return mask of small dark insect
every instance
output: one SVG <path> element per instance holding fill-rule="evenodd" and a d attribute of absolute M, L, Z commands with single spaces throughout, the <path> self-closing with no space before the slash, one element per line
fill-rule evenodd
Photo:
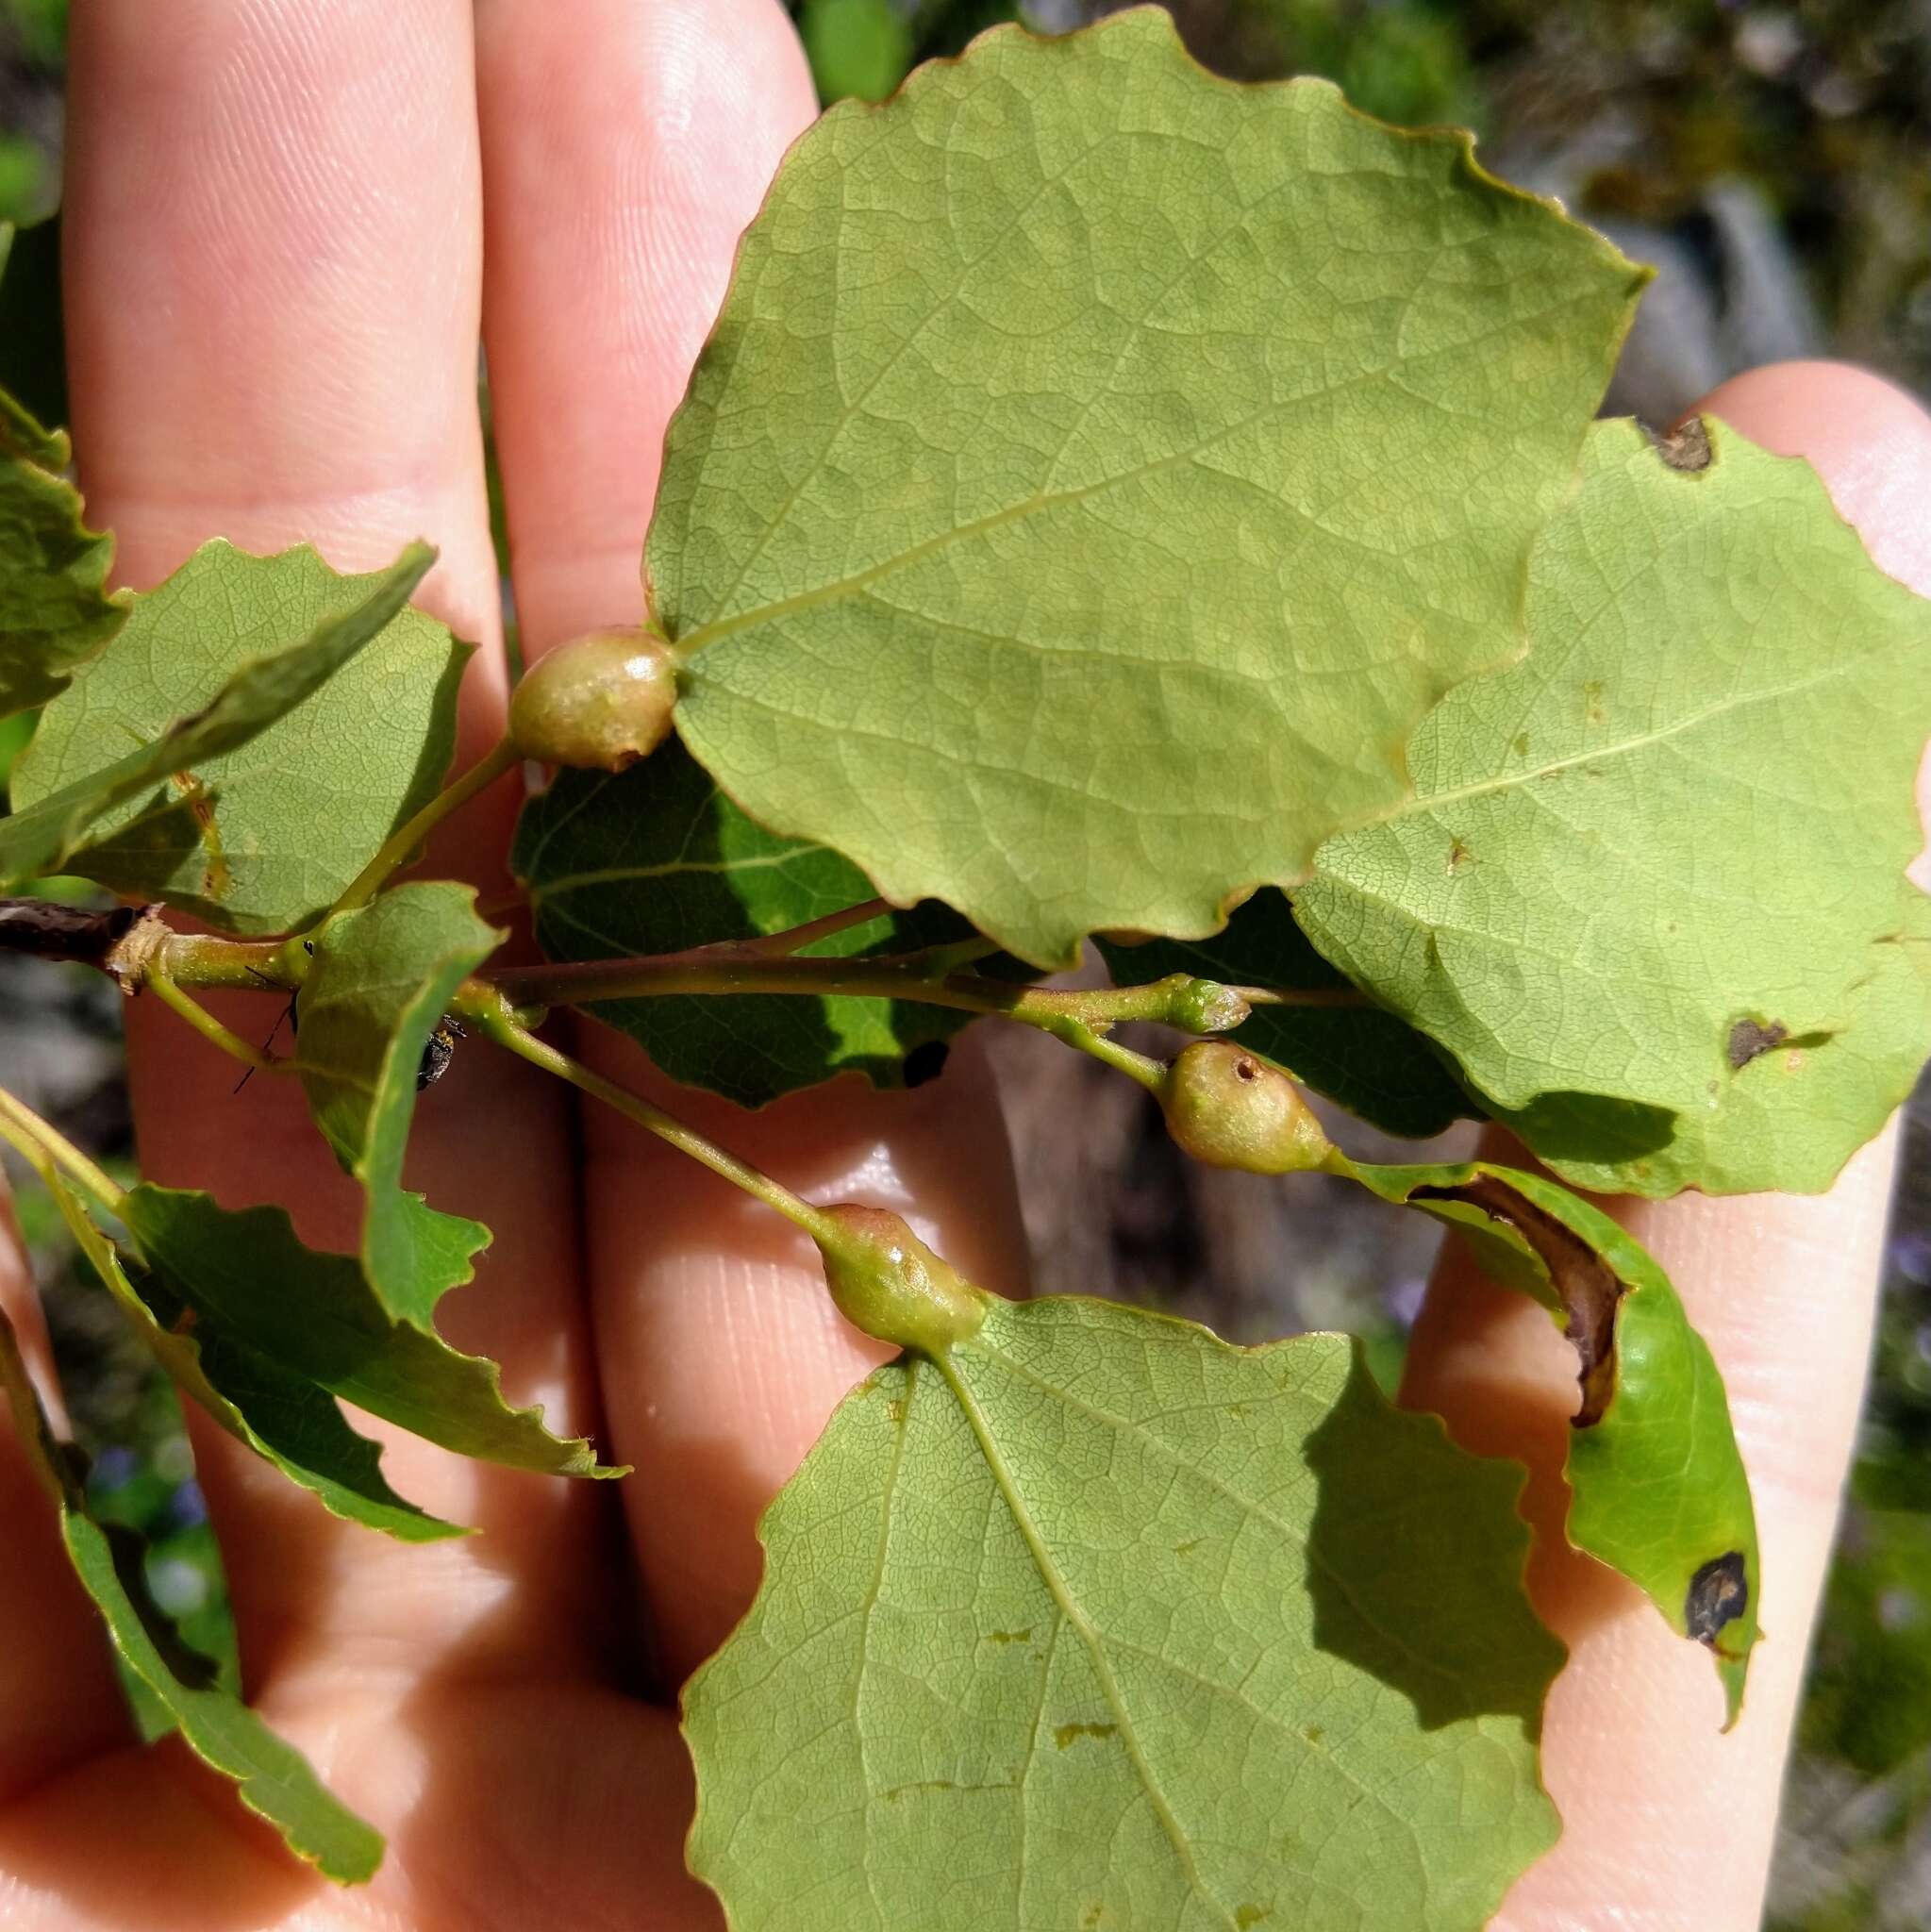
<path fill-rule="evenodd" d="M 457 1041 L 466 1036 L 460 1024 L 452 1019 L 445 1018 L 438 1024 L 425 1042 L 416 1075 L 416 1088 L 419 1092 L 435 1084 L 446 1072 L 455 1053 Z"/>
<path fill-rule="evenodd" d="M 262 1043 L 261 1051 L 265 1055 L 272 1054 L 275 1041 L 283 1024 L 287 1024 L 292 1033 L 298 1034 L 299 1028 L 296 995 L 291 994 L 288 1004 Z M 253 1077 L 257 1068 L 249 1066 L 231 1091 L 238 1095 Z M 246 971 L 264 985 L 273 987 L 275 983 L 250 967 Z"/>

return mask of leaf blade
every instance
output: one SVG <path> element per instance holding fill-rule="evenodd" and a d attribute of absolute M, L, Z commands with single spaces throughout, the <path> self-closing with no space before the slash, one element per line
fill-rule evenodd
<path fill-rule="evenodd" d="M 826 848 L 775 837 L 740 811 L 681 746 L 672 741 L 622 774 L 565 773 L 523 808 L 511 869 L 528 887 L 537 940 L 549 959 L 570 961 L 648 956 L 715 942 L 766 938 L 862 903 L 874 895 L 859 869 Z M 914 1002 L 837 996 L 734 995 L 725 999 L 677 995 L 597 1003 L 585 1010 L 637 1041 L 667 1076 L 753 1108 L 854 1069 L 883 1089 L 900 1086 L 934 1059 L 971 1015 Z M 906 951 L 971 937 L 971 928 L 940 907 L 923 907 L 907 913 L 889 913 L 800 949 L 800 957 L 852 957 Z"/>
<path fill-rule="evenodd" d="M 126 617 L 128 592 L 106 591 L 114 547 L 112 537 L 87 529 L 81 497 L 64 476 L 72 454 L 65 434 L 45 429 L 23 405 L 0 389 L 0 719 L 47 702 L 65 689 L 75 672 L 111 640 Z M 4 274 L 14 230 L 0 223 L 0 274 Z"/>
<path fill-rule="evenodd" d="M 1422 1208 L 1468 1238 L 1490 1275 L 1563 1313 L 1579 1358 L 1582 1403 L 1569 1435 L 1570 1541 L 1635 1582 L 1675 1630 L 1708 1648 L 1724 1693 L 1728 1728 L 1740 1712 L 1751 1651 L 1757 1640 L 1760 1561 L 1749 1481 L 1737 1447 L 1721 1373 L 1660 1266 L 1607 1215 L 1545 1177 L 1484 1161 L 1440 1166 L 1381 1167 L 1349 1162 L 1340 1169 L 1389 1201 Z"/>
<path fill-rule="evenodd" d="M 294 1375 L 456 1453 L 540 1474 L 606 1476 L 623 1473 L 599 1466 L 587 1441 L 558 1439 L 542 1426 L 540 1407 L 511 1408 L 503 1401 L 497 1364 L 455 1351 L 432 1333 L 387 1314 L 352 1257 L 309 1250 L 296 1238 L 286 1212 L 276 1207 L 225 1210 L 205 1193 L 141 1183 L 126 1194 L 123 1214 L 145 1260 L 164 1274 L 177 1299 L 233 1339 Z M 260 1292 L 264 1274 L 277 1283 L 275 1295 Z"/>
<path fill-rule="evenodd" d="M 183 1648 L 141 1581 L 140 1539 L 98 1523 L 88 1511 L 84 1488 L 67 1447 L 58 1440 L 25 1374 L 11 1324 L 0 1312 L 0 1374 L 21 1441 L 58 1506 L 63 1544 L 81 1586 L 99 1611 L 118 1655 L 160 1702 L 196 1756 L 236 1782 L 241 1801 L 278 1830 L 291 1850 L 340 1885 L 366 1882 L 381 1863 L 382 1837 L 325 1790 L 304 1757 L 275 1734 L 240 1699 L 211 1684 L 213 1666 Z"/>
<path fill-rule="evenodd" d="M 55 862 L 126 895 L 162 899 L 231 932 L 286 931 L 325 909 L 377 844 L 434 791 L 453 748 L 455 684 L 467 652 L 438 625 L 405 607 L 436 555 L 427 544 L 410 544 L 386 572 L 341 577 L 306 547 L 260 558 L 216 540 L 135 605 L 117 644 L 47 710 L 12 779 L 18 815 L 0 827 L 0 867 L 9 878 Z M 84 829 L 105 818 L 100 833 L 79 853 L 70 849 Z M 176 774 L 191 774 L 195 787 L 185 799 L 168 788 Z M 374 746 L 386 741 L 400 754 L 386 771 Z M 385 651 L 364 655 L 379 637 Z"/>
<path fill-rule="evenodd" d="M 216 1322 L 201 1319 L 191 1327 L 180 1323 L 185 1306 L 158 1276 L 144 1275 L 139 1287 L 130 1278 L 116 1246 L 98 1227 L 57 1170 L 47 1165 L 40 1174 L 86 1258 L 164 1372 L 227 1432 L 298 1485 L 311 1491 L 331 1513 L 408 1541 L 428 1541 L 467 1533 L 430 1515 L 393 1491 L 380 1472 L 381 1448 L 351 1427 L 332 1396 L 225 1333 Z"/>
<path fill-rule="evenodd" d="M 671 432 L 647 561 L 658 616 L 684 659 L 677 728 L 693 754 L 760 824 L 847 854 L 895 905 L 935 896 L 1035 965 L 1068 965 L 1083 932 L 1110 927 L 1200 936 L 1239 891 L 1305 875 L 1321 837 L 1404 791 L 1401 745 L 1436 694 L 1465 675 L 1517 654 L 1520 579 L 1530 536 L 1562 489 L 1641 276 L 1604 243 L 1484 175 L 1457 137 L 1402 137 L 1353 114 L 1320 82 L 1233 92 L 1191 66 L 1164 17 L 1145 8 L 1055 42 L 994 31 L 957 62 L 925 67 L 878 111 L 833 110 L 793 150 L 742 249 L 731 294 Z M 1404 245 L 1378 250 L 1367 287 L 1340 290 L 1332 239 L 1372 204 Z M 1462 372 L 1460 347 L 1479 337 L 1494 355 Z"/>
<path fill-rule="evenodd" d="M 1876 571 L 1806 464 L 1771 456 L 1712 422 L 1707 466 L 1686 473 L 1665 462 L 1632 424 L 1612 422 L 1592 431 L 1580 494 L 1546 531 L 1530 568 L 1530 659 L 1449 693 L 1415 739 L 1416 800 L 1325 845 L 1295 908 L 1308 935 L 1338 967 L 1455 1056 L 1464 1074 L 1557 1171 L 1584 1185 L 1648 1193 L 1822 1190 L 1903 1097 L 1931 1047 L 1931 952 L 1924 897 L 1904 875 L 1921 842 L 1910 782 L 1931 721 L 1931 607 Z M 1739 1027 L 1764 1044 L 1739 1055 Z"/>
<path fill-rule="evenodd" d="M 297 1005 L 296 1066 L 314 1120 L 365 1195 L 361 1254 L 368 1284 L 391 1314 L 433 1333 L 433 1310 L 443 1292 L 473 1278 L 473 1257 L 491 1239 L 479 1223 L 440 1212 L 402 1187 L 403 1163 L 425 1046 L 458 988 L 507 936 L 476 916 L 474 891 L 453 884 L 416 882 L 393 888 L 364 908 L 337 915 L 318 933 Z"/>
<path fill-rule="evenodd" d="M 1048 1924 L 1259 1924 L 1267 1912 L 1311 1928 L 1363 1923 L 1473 1926 L 1554 1828 L 1532 1765 L 1540 1697 L 1560 1654 L 1521 1597 L 1525 1532 L 1512 1511 L 1520 1472 L 1450 1450 L 1436 1423 L 1391 1410 L 1340 1337 L 1304 1338 L 1263 1351 L 1229 1350 L 1190 1326 L 1100 1304 L 1058 1298 L 993 1307 L 980 1335 L 940 1365 L 915 1358 L 881 1370 L 852 1397 L 764 1521 L 768 1581 L 746 1623 L 686 1690 L 685 1727 L 700 1770 L 691 1867 L 719 1890 L 740 1932 L 923 1924 L 946 1932 Z M 1440 1557 L 1449 1496 L 1467 1533 L 1446 1583 L 1429 1567 L 1439 1614 L 1406 1654 L 1361 1613 L 1406 1603 L 1401 1558 L 1344 1538 L 1360 1483 Z M 1436 1839 L 1451 1783 L 1480 1825 Z M 1392 1821 L 1373 1770 L 1375 1750 L 1403 1764 Z M 1135 1372 L 1107 1386 L 1124 1415 L 1086 1397 L 1123 1360 Z M 1050 1417 L 1048 1448 L 1018 1440 Z M 1292 1817 L 1271 1814 L 1291 1784 Z"/>

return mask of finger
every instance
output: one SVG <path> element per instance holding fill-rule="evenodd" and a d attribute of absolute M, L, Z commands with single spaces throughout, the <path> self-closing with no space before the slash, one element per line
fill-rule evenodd
<path fill-rule="evenodd" d="M 93 516 L 117 531 L 122 575 L 150 584 L 214 533 L 260 551 L 309 540 L 339 568 L 370 567 L 420 533 L 443 549 L 429 600 L 459 631 L 484 641 L 465 692 L 472 736 L 501 729 L 502 675 L 475 401 L 481 237 L 470 11 L 465 0 L 338 0 L 325 8 L 261 7 L 249 0 L 87 0 L 74 11 L 67 243 L 76 443 Z M 469 1541 L 408 1549 L 335 1518 L 205 1426 L 194 1438 L 229 1568 L 251 1683 L 269 1703 L 321 1702 L 340 1676 L 375 1673 L 394 1695 L 422 1674 L 519 1664 L 533 1672 L 586 1670 L 600 1649 L 592 1607 L 608 1600 L 588 1488 L 482 1469 L 391 1435 L 385 1469 L 396 1489 L 436 1513 L 489 1532 Z M 468 1052 L 423 1105 L 410 1177 L 438 1207 L 476 1215 L 497 1232 L 476 1283 L 444 1303 L 444 1329 L 458 1345 L 502 1357 L 512 1399 L 542 1399 L 566 1431 L 594 1423 L 586 1328 L 578 1305 L 568 1110 L 493 1056 Z M 236 1097 L 234 1067 L 141 1001 L 130 1015 L 130 1070 L 143 1173 L 163 1183 L 213 1187 L 225 1203 L 283 1202 L 310 1241 L 353 1249 L 361 1204 L 308 1124 L 293 1084 L 258 1077 Z M 274 1008 L 245 1001 L 227 1017 L 258 1036 Z"/>
<path fill-rule="evenodd" d="M 832 1308 L 816 1252 L 798 1231 L 715 1177 L 622 1122 L 591 1124 L 588 1175 L 594 1317 L 612 1439 L 638 1469 L 625 1498 L 667 1674 L 676 1682 L 720 1643 L 749 1605 L 762 1571 L 754 1527 L 769 1499 L 791 1475 L 845 1391 L 892 1351 L 856 1332 Z M 1028 1279 L 1009 1153 L 989 1067 L 970 1039 L 956 1045 L 944 1076 L 911 1092 L 877 1093 L 851 1075 L 752 1115 L 656 1078 L 634 1049 L 605 1056 L 623 1076 L 805 1197 L 823 1202 L 856 1200 L 894 1209 L 967 1276 L 1006 1294 L 1024 1293 Z"/>
<path fill-rule="evenodd" d="M 1895 1145 L 1890 1132 L 1857 1156 L 1829 1195 L 1617 1204 L 1618 1214 L 1675 1280 L 1723 1372 L 1739 1441 L 1753 1483 L 1764 1561 L 1759 1607 L 1767 1640 L 1755 1655 L 1744 1717 L 1731 1735 L 1720 1736 L 1721 1702 L 1706 1656 L 1672 1634 L 1630 1585 L 1565 1546 L 1562 1464 L 1574 1393 L 1573 1356 L 1540 1311 L 1482 1281 L 1458 1248 L 1447 1256 L 1417 1326 L 1402 1399 L 1444 1413 L 1457 1439 L 1478 1452 L 1523 1457 L 1531 1467 L 1527 1509 L 1538 1529 L 1530 1591 L 1572 1653 L 1549 1702 L 1544 1737 L 1544 1775 L 1565 1821 L 1562 1840 L 1513 1890 L 1495 1925 L 1518 1932 L 1595 1924 L 1745 1932 L 1758 1924 L 1787 1746 L 1852 1442 L 1868 1354 Z M 1881 566 L 1920 591 L 1931 591 L 1931 535 L 1921 516 L 1931 479 L 1931 418 L 1874 376 L 1813 363 L 1765 369 L 1723 386 L 1704 405 L 1767 447 L 1809 458 Z"/>
<path fill-rule="evenodd" d="M 590 625 L 641 617 L 640 560 L 664 427 L 724 291 L 736 242 L 785 147 L 812 114 L 811 87 L 797 45 L 775 0 L 665 0 L 646 9 L 607 0 L 559 9 L 544 0 L 486 0 L 477 17 L 488 223 L 486 334 L 524 645 L 537 653 Z M 679 1675 L 717 1642 L 747 1603 L 758 1574 L 754 1522 L 844 1391 L 879 1355 L 829 1309 L 816 1260 L 789 1228 L 630 1128 L 593 1111 L 587 1124 L 589 1255 L 605 1395 L 615 1451 L 639 1467 L 624 1498 L 669 1669 Z M 874 1096 L 847 1080 L 751 1117 L 669 1089 L 657 1097 L 817 1199 L 855 1194 L 907 1210 L 960 1265 L 1008 1290 L 1022 1280 L 1017 1217 L 997 1102 L 973 1054 L 960 1052 L 941 1083 L 912 1095 Z M 620 1079 L 644 1079 L 641 1058 L 586 1032 L 586 1048 Z"/>
<path fill-rule="evenodd" d="M 32 1789 L 130 1736 L 125 1707 L 96 1622 L 61 1543 L 55 1506 L 0 1404 L 0 1543 L 8 1552 L 8 1582 L 0 1596 L 0 1813 Z M 59 1416 L 47 1338 L 25 1248 L 0 1175 L 0 1314 L 10 1324 L 49 1413 Z"/>

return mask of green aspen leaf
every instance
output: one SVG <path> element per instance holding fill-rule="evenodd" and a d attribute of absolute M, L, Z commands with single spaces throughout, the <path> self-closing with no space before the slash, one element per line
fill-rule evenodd
<path fill-rule="evenodd" d="M 436 1210 L 402 1186 L 403 1163 L 425 1049 L 461 982 L 491 954 L 506 935 L 476 916 L 474 891 L 452 883 L 410 883 L 383 893 L 366 908 L 338 914 L 318 933 L 297 1004 L 296 1066 L 314 1119 L 345 1168 L 364 1188 L 365 1205 L 360 1253 L 368 1283 L 389 1314 L 433 1333 L 433 1310 L 443 1292 L 473 1278 L 473 1257 L 491 1239 L 487 1226 Z"/>
<path fill-rule="evenodd" d="M 13 812 L 0 824 L 0 881 L 10 886 L 53 866 L 111 885 L 111 846 L 76 856 L 73 848 L 89 827 L 159 786 L 152 809 L 136 823 L 175 841 L 178 824 L 199 846 L 203 885 L 226 889 L 233 880 L 205 772 L 263 734 L 329 680 L 396 615 L 437 555 L 428 545 L 408 548 L 390 571 L 358 582 L 364 593 L 349 606 L 319 621 L 303 641 L 275 655 L 243 663 L 205 706 L 144 742 L 130 724 L 125 730 L 138 748 L 92 770 L 72 756 L 74 712 L 43 712 L 33 739 L 16 759 L 9 777 Z M 69 783 L 48 790 L 49 769 L 63 759 L 82 772 Z M 169 585 L 196 574 L 196 564 L 225 545 L 209 545 L 170 580 Z M 72 692 L 68 704 L 88 702 L 85 693 Z M 175 903 L 199 903 L 164 891 Z M 37 758 L 53 739 L 58 748 Z"/>
<path fill-rule="evenodd" d="M 1420 1208 L 1458 1229 L 1493 1279 L 1539 1300 L 1561 1320 L 1578 1357 L 1581 1401 L 1571 1428 L 1566 1475 L 1573 1493 L 1566 1530 L 1571 1543 L 1635 1582 L 1674 1629 L 1706 1644 L 1715 1662 L 1731 1724 L 1740 1710 L 1751 1649 L 1758 1638 L 1759 1562 L 1753 1505 L 1719 1370 L 1665 1274 L 1646 1251 L 1605 1213 L 1547 1178 L 1483 1161 L 1442 1166 L 1382 1167 L 1341 1161 L 1336 1166 L 1386 1200 Z"/>
<path fill-rule="evenodd" d="M 735 1932 L 1004 1932 L 1024 1927 L 1478 1928 L 1558 1827 L 1536 1769 L 1540 1710 L 1563 1651 L 1526 1604 L 1520 1466 L 1471 1457 L 1449 1443 L 1438 1421 L 1392 1409 L 1344 1337 L 1309 1335 L 1257 1351 L 1232 1348 L 1193 1325 L 1083 1298 L 994 1304 L 979 1332 L 937 1358 L 902 1357 L 851 1395 L 762 1523 L 766 1580 L 747 1619 L 684 1691 L 684 1724 L 699 1775 L 690 1863 L 721 1894 Z"/>
<path fill-rule="evenodd" d="M 1094 928 L 1205 936 L 1248 887 L 1304 878 L 1323 838 L 1407 796 L 1406 741 L 1443 690 L 1521 653 L 1521 584 L 1531 538 L 1562 496 L 1644 274 L 1550 206 L 1492 181 L 1459 133 L 1402 134 L 1357 114 L 1323 81 L 1237 88 L 1195 66 L 1163 11 L 1141 8 L 1054 42 L 995 29 L 956 61 L 923 67 L 884 108 L 837 108 L 794 145 L 741 249 L 732 288 L 670 434 L 646 561 L 654 611 L 684 667 L 677 729 L 730 796 L 763 825 L 848 855 L 895 905 L 939 898 L 1024 959 L 1060 967 Z"/>
<path fill-rule="evenodd" d="M 128 593 L 106 591 L 113 553 L 112 538 L 85 528 L 81 497 L 64 476 L 72 455 L 64 433 L 44 429 L 21 404 L 0 390 L 0 718 L 45 703 L 65 689 L 74 672 L 112 638 L 127 616 Z M 0 224 L 0 272 L 4 272 L 13 230 Z"/>
<path fill-rule="evenodd" d="M 1437 1048 L 1393 1014 L 1371 1006 L 1257 1007 L 1248 1022 L 1226 1036 L 1289 1070 L 1296 1079 L 1390 1134 L 1418 1139 L 1438 1135 L 1460 1118 L 1479 1117 L 1484 1110 L 1456 1080 Z M 1301 931 L 1284 894 L 1265 889 L 1236 910 L 1222 932 L 1197 941 L 1154 941 L 1131 945 L 1103 939 L 1097 944 L 1117 985 L 1141 984 L 1179 971 L 1228 984 L 1344 996 L 1354 991 L 1350 982 L 1318 953 Z"/>
<path fill-rule="evenodd" d="M 14 771 L 14 803 L 29 817 L 59 810 L 59 830 L 42 863 L 53 862 L 89 822 L 106 821 L 94 842 L 66 860 L 67 869 L 130 896 L 164 900 L 226 931 L 259 934 L 299 927 L 329 906 L 376 848 L 436 791 L 454 748 L 456 690 L 468 649 L 406 602 L 436 555 L 427 545 L 411 545 L 386 573 L 341 576 L 305 546 L 262 558 L 214 541 L 152 591 L 138 597 L 116 645 L 44 712 L 34 741 Z"/>
<path fill-rule="evenodd" d="M 295 1236 L 286 1212 L 277 1207 L 225 1210 L 207 1194 L 141 1184 L 127 1193 L 122 1213 L 139 1249 L 183 1307 L 269 1363 L 456 1453 L 537 1473 L 602 1476 L 622 1473 L 598 1466 L 587 1441 L 559 1440 L 542 1428 L 540 1408 L 512 1409 L 503 1401 L 497 1364 L 456 1352 L 431 1333 L 386 1314 L 354 1257 L 308 1249 Z"/>
<path fill-rule="evenodd" d="M 1877 1131 L 1909 1091 L 1927 1051 L 1927 1012 L 1931 1012 L 1931 899 L 1906 884 L 1896 930 L 1868 950 L 1868 974 L 1844 994 L 1838 1031 L 1774 1038 L 1774 1029 L 1748 1018 L 1732 1026 L 1734 1051 L 1717 1107 L 1675 1117 L 1640 1104 L 1573 1092 L 1544 1094 L 1525 1108 L 1497 1112 L 1510 1129 L 1573 1185 L 1595 1191 L 1664 1195 L 1692 1185 L 1710 1192 L 1824 1188 L 1849 1154 Z"/>
<path fill-rule="evenodd" d="M 225 1429 L 320 1500 L 332 1513 L 406 1541 L 427 1541 L 465 1533 L 409 1504 L 393 1491 L 380 1474 L 380 1446 L 351 1428 L 333 1395 L 228 1335 L 212 1320 L 181 1323 L 187 1306 L 163 1278 L 136 1268 L 139 1283 L 132 1279 L 117 1248 L 93 1223 L 57 1171 L 46 1167 L 40 1172 L 72 1235 L 105 1286 L 164 1371 Z"/>
<path fill-rule="evenodd" d="M 679 745 L 670 743 L 619 774 L 568 772 L 524 808 L 511 865 L 528 889 L 538 941 L 552 960 L 574 961 L 667 953 L 711 942 L 765 937 L 848 908 L 874 896 L 863 874 L 833 851 L 767 832 L 740 810 Z M 636 1040 L 669 1076 L 753 1107 L 853 1069 L 882 1088 L 905 1085 L 908 1060 L 914 1080 L 971 1015 L 933 1006 L 872 998 L 743 994 L 727 998 L 677 995 L 598 1003 L 586 1010 Z M 867 922 L 798 949 L 801 957 L 850 957 L 899 953 L 972 937 L 970 927 L 941 907 L 926 906 Z"/>
<path fill-rule="evenodd" d="M 1911 784 L 1931 722 L 1931 606 L 1874 569 L 1807 464 L 1769 455 L 1717 423 L 1667 454 L 1622 421 L 1591 433 L 1580 493 L 1538 543 L 1529 576 L 1530 658 L 1448 694 L 1417 735 L 1410 757 L 1418 796 L 1322 847 L 1316 878 L 1295 893 L 1295 912 L 1314 943 L 1349 976 L 1451 1053 L 1466 1077 L 1557 1171 L 1588 1186 L 1649 1193 L 1823 1189 L 1907 1092 L 1931 1046 L 1931 956 L 1924 898 L 1904 874 L 1922 843 Z"/>
<path fill-rule="evenodd" d="M 327 1791 L 303 1756 L 275 1733 L 237 1697 L 216 1685 L 214 1664 L 185 1646 L 146 1589 L 142 1540 L 125 1528 L 101 1524 L 89 1511 L 78 1453 L 58 1440 L 26 1375 L 12 1326 L 0 1312 L 0 1374 L 18 1435 L 58 1507 L 63 1543 L 79 1582 L 99 1611 L 120 1658 L 159 1703 L 190 1747 L 206 1762 L 236 1782 L 241 1802 L 278 1829 L 291 1850 L 339 1884 L 364 1883 L 381 1864 L 382 1837 Z"/>

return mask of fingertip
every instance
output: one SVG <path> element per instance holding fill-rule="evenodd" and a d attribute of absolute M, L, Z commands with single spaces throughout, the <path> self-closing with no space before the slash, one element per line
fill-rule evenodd
<path fill-rule="evenodd" d="M 516 593 L 525 648 L 536 652 L 598 624 L 637 622 L 642 613 L 639 561 L 658 481 L 662 436 L 724 293 L 740 235 L 754 216 L 784 152 L 817 111 L 809 73 L 791 22 L 774 0 L 581 0 L 566 8 L 546 0 L 491 0 L 478 13 L 477 64 L 485 173 L 486 248 L 485 331 L 509 516 Z"/>
<path fill-rule="evenodd" d="M 1876 566 L 1922 595 L 1931 595 L 1931 521 L 1923 512 L 1931 489 L 1931 414 L 1916 398 L 1876 374 L 1846 363 L 1799 359 L 1755 369 L 1723 383 L 1698 405 L 1699 412 L 1717 416 L 1769 451 L 1806 458 L 1818 472 L 1840 514 L 1856 528 Z M 1931 747 L 1918 774 L 1918 805 L 1927 831 L 1927 849 L 1908 869 L 1915 883 L 1931 892 Z"/>
<path fill-rule="evenodd" d="M 1931 415 L 1914 397 L 1878 375 L 1847 363 L 1799 359 L 1753 369 L 1720 385 L 1698 407 L 1775 454 L 1806 458 L 1819 473 L 1839 512 L 1857 529 L 1874 561 L 1889 574 L 1923 594 L 1931 594 L 1931 525 L 1923 510 L 1931 484 Z"/>

